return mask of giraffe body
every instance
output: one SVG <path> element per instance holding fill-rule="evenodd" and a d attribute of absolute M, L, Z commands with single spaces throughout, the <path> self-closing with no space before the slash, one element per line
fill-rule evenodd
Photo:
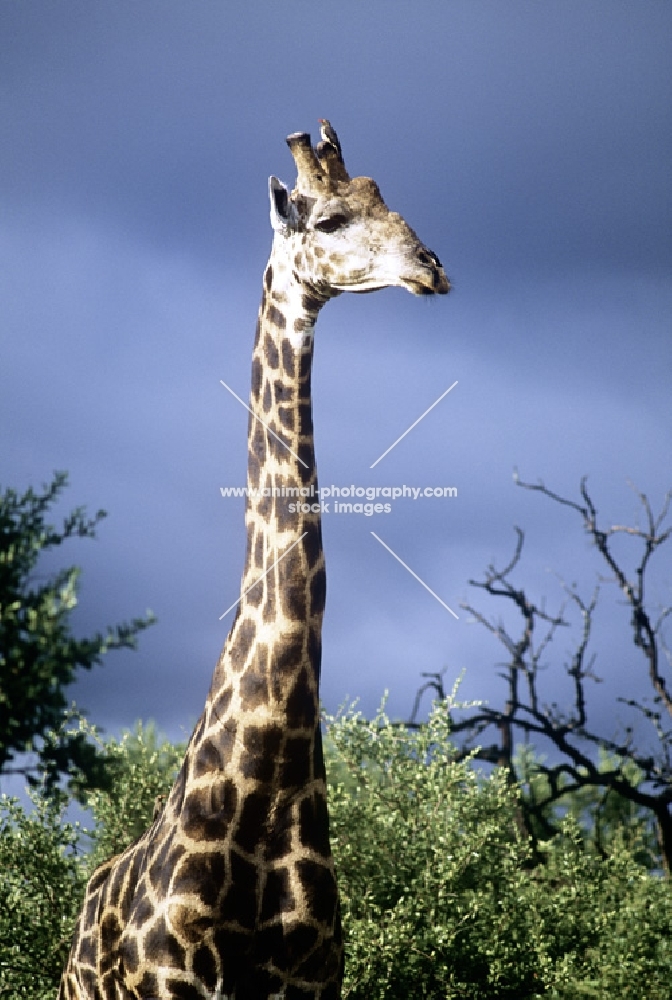
<path fill-rule="evenodd" d="M 367 291 L 398 284 L 418 294 L 446 293 L 450 288 L 440 263 L 399 216 L 388 211 L 373 180 L 349 177 L 332 142 L 312 148 L 309 135 L 298 133 L 287 138 L 299 172 L 292 194 L 273 176 L 270 181 L 271 220 L 276 235 L 264 278 L 253 356 L 248 448 L 247 549 L 238 612 L 213 675 L 210 691 L 170 795 L 145 834 L 122 854 L 99 867 L 90 879 L 59 995 L 63 1000 L 339 1000 L 343 955 L 336 882 L 329 841 L 326 787 L 319 719 L 321 628 L 326 588 L 319 508 L 289 513 L 290 502 L 317 495 L 310 388 L 315 320 L 324 302 L 346 290 Z"/>

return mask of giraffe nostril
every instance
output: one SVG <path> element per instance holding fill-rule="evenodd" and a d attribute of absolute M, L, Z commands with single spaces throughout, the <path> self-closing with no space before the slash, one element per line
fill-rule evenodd
<path fill-rule="evenodd" d="M 417 257 L 420 263 L 430 267 L 441 269 L 442 267 L 440 260 L 434 253 L 426 249 L 422 249 L 418 251 Z"/>

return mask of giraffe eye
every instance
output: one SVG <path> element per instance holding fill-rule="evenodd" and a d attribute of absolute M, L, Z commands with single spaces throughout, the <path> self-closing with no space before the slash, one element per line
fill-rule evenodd
<path fill-rule="evenodd" d="M 337 214 L 318 220 L 314 225 L 315 229 L 321 232 L 328 233 L 332 233 L 336 231 L 347 223 L 347 217 L 343 214 Z"/>

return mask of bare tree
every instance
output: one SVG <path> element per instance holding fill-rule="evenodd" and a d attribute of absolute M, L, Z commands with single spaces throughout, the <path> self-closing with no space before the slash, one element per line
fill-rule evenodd
<path fill-rule="evenodd" d="M 660 850 L 666 870 L 672 873 L 672 661 L 662 633 L 663 622 L 672 612 L 670 605 L 654 616 L 644 590 L 652 556 L 671 537 L 672 525 L 666 526 L 672 493 L 668 493 L 656 518 L 646 495 L 638 493 L 644 526 L 601 526 L 584 477 L 580 486 L 581 502 L 565 499 L 542 484 L 522 483 L 516 475 L 516 482 L 524 489 L 536 491 L 576 512 L 609 572 L 607 579 L 614 582 L 624 596 L 634 645 L 640 656 L 631 663 L 645 692 L 636 698 L 617 698 L 632 711 L 622 734 L 598 732 L 588 717 L 586 684 L 598 680 L 589 649 L 600 588 L 596 586 L 589 600 L 582 599 L 575 587 L 562 584 L 566 598 L 557 614 L 550 614 L 511 581 L 522 557 L 524 534 L 518 527 L 514 555 L 502 570 L 490 564 L 483 580 L 470 580 L 471 585 L 514 605 L 523 620 L 517 635 L 500 620 L 494 621 L 466 602 L 462 606 L 504 645 L 508 657 L 499 676 L 505 681 L 506 699 L 503 709 L 482 705 L 452 721 L 452 733 L 463 733 L 465 750 L 480 745 L 479 757 L 507 768 L 513 780 L 519 780 L 514 753 L 516 739 L 551 748 L 549 763 L 537 759 L 535 768 L 546 777 L 544 797 L 527 796 L 525 807 L 527 829 L 553 833 L 548 807 L 571 793 L 590 788 L 614 792 L 641 809 L 649 810 L 655 821 Z M 573 604 L 580 614 L 581 628 L 571 659 L 564 666 L 572 691 L 570 703 L 564 707 L 543 701 L 542 686 L 544 659 L 558 629 L 569 625 L 564 612 Z M 613 538 L 625 534 L 638 544 L 634 572 L 628 573 L 614 552 Z M 438 698 L 444 697 L 443 674 L 424 674 L 427 679 L 418 692 L 411 725 L 415 720 L 422 695 L 431 689 Z M 641 780 L 632 782 L 634 764 Z M 638 714 L 645 723 L 644 727 L 634 725 Z M 604 751 L 601 764 L 596 760 L 600 748 Z"/>

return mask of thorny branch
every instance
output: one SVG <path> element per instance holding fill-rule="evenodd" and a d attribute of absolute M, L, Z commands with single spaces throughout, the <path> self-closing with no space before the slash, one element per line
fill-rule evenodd
<path fill-rule="evenodd" d="M 525 742 L 549 740 L 561 762 L 553 764 L 536 763 L 537 770 L 545 776 L 549 791 L 543 802 L 528 801 L 526 823 L 531 832 L 533 817 L 545 835 L 552 832 L 547 819 L 548 805 L 570 793 L 588 787 L 614 791 L 636 805 L 650 810 L 655 818 L 662 854 L 668 871 L 672 871 L 672 697 L 670 686 L 670 655 L 662 634 L 662 626 L 672 611 L 672 606 L 664 608 L 655 621 L 645 601 L 645 582 L 652 555 L 672 536 L 672 525 L 666 526 L 672 498 L 672 490 L 666 495 L 660 514 L 656 518 L 646 495 L 638 492 L 645 527 L 617 525 L 603 528 L 598 521 L 598 513 L 583 478 L 580 485 L 581 502 L 566 499 L 540 483 L 532 484 L 521 481 L 516 474 L 515 480 L 522 488 L 539 492 L 580 514 L 585 529 L 630 607 L 633 643 L 641 651 L 653 698 L 617 699 L 640 715 L 652 729 L 656 739 L 656 752 L 641 751 L 635 741 L 634 726 L 627 726 L 621 738 L 596 731 L 588 719 L 586 682 L 601 682 L 594 672 L 595 657 L 588 652 L 600 588 L 596 587 L 588 601 L 560 580 L 567 599 L 556 615 L 550 614 L 527 596 L 526 590 L 511 582 L 522 557 L 524 533 L 516 527 L 516 546 L 511 560 L 501 571 L 489 564 L 483 579 L 469 581 L 472 586 L 510 602 L 522 617 L 522 627 L 516 636 L 501 620 L 491 620 L 468 602 L 461 606 L 502 643 L 508 658 L 499 674 L 506 682 L 506 699 L 503 709 L 483 705 L 452 721 L 451 732 L 464 734 L 464 753 L 479 745 L 478 757 L 508 768 L 513 780 L 519 780 L 514 759 L 514 734 L 522 734 Z M 572 704 L 563 708 L 556 703 L 545 704 L 540 690 L 543 659 L 558 629 L 570 625 L 564 616 L 568 602 L 580 612 L 581 631 L 565 671 L 572 684 Z M 611 539 L 617 534 L 625 534 L 641 542 L 638 561 L 630 576 L 614 553 Z M 427 689 L 443 698 L 443 673 L 422 675 L 429 678 L 418 691 L 410 724 L 415 724 L 421 700 Z M 598 747 L 607 752 L 611 765 L 598 767 L 593 756 Z M 635 788 L 626 770 L 634 763 L 643 779 Z M 499 734 L 495 742 L 488 743 L 488 731 L 496 730 Z"/>

